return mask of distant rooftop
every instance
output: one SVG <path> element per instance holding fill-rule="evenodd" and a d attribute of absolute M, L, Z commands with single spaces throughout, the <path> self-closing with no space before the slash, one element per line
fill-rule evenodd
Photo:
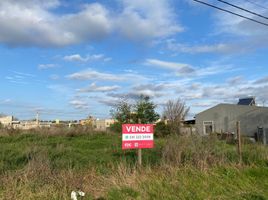
<path fill-rule="evenodd" d="M 244 105 L 255 106 L 256 105 L 255 98 L 256 97 L 248 97 L 246 98 L 240 98 L 238 104 L 236 105 Z"/>

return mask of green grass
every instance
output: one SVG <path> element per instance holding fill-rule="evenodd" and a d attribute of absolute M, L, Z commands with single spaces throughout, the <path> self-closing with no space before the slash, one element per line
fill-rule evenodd
<path fill-rule="evenodd" d="M 268 172 L 267 168 L 248 168 L 240 169 L 227 167 L 229 168 L 217 168 L 211 169 L 205 172 L 201 172 L 191 168 L 177 170 L 170 172 L 170 175 L 166 174 L 160 174 L 153 179 L 144 182 L 140 187 L 141 191 L 140 195 L 144 196 L 148 199 L 195 199 L 195 200 L 202 199 L 252 199 L 268 199 L 268 193 L 267 189 L 268 183 Z M 262 175 L 260 176 L 255 176 L 255 173 Z"/>
<path fill-rule="evenodd" d="M 41 156 L 48 157 L 51 169 L 85 169 L 91 167 L 96 167 L 101 168 L 105 167 L 111 163 L 125 161 L 133 165 L 137 162 L 136 150 L 121 151 L 121 137 L 117 135 L 105 135 L 101 134 L 91 135 L 65 136 L 50 136 L 42 135 L 24 134 L 26 135 L 6 136 L 0 137 L 0 172 L 3 172 L 7 170 L 15 170 L 20 169 L 26 166 L 28 162 Z M 161 146 L 158 145 L 154 150 L 149 149 L 143 151 L 143 158 L 144 164 L 151 164 L 153 165 L 160 161 L 161 154 L 160 151 Z M 155 143 L 160 143 L 160 140 Z"/>
<path fill-rule="evenodd" d="M 20 134 L 0 137 L 0 199 L 28 199 L 38 199 L 47 200 L 70 199 L 70 192 L 76 188 L 80 188 L 87 193 L 85 199 L 112 199 L 116 200 L 125 199 L 196 199 L 216 199 L 261 200 L 268 199 L 268 147 L 257 144 L 243 144 L 243 163 L 239 164 L 235 145 L 228 144 L 215 138 L 183 137 L 175 137 L 155 139 L 155 149 L 146 149 L 142 150 L 143 160 L 143 167 L 137 167 L 137 159 L 136 150 L 121 151 L 121 135 L 98 133 L 100 134 L 60 135 L 30 134 Z"/>

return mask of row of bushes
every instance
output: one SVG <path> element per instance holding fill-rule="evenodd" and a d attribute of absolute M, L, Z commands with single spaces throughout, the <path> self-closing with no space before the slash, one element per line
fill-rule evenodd
<path fill-rule="evenodd" d="M 69 127 L 71 128 L 64 126 L 55 126 L 48 128 L 41 128 L 25 130 L 10 128 L 6 128 L 0 125 L 0 135 L 16 135 L 26 133 L 28 134 L 35 133 L 47 135 L 70 135 L 68 136 L 78 135 L 99 133 L 99 131 L 95 131 L 92 126 L 83 126 Z M 162 121 L 157 123 L 156 124 L 154 128 L 154 133 L 156 137 L 165 137 L 171 134 L 171 125 L 165 123 L 165 122 Z M 107 132 L 120 133 L 122 132 L 122 124 L 118 122 L 111 125 Z"/>
<path fill-rule="evenodd" d="M 162 121 L 157 123 L 156 124 L 154 127 L 154 135 L 157 137 L 164 137 L 170 135 L 171 131 L 171 127 L 170 125 L 165 123 L 165 122 Z M 112 124 L 110 128 L 110 132 L 111 131 L 115 133 L 121 133 L 122 131 L 122 124 L 118 122 L 113 124 Z"/>
<path fill-rule="evenodd" d="M 71 127 L 53 126 L 54 127 L 44 128 L 38 128 L 26 130 L 10 128 L 3 128 L 5 127 L 0 128 L 0 136 L 5 136 L 9 135 L 10 136 L 22 134 L 32 134 L 51 135 L 59 135 L 66 136 L 85 135 L 91 135 L 99 133 L 99 131 L 95 131 L 91 126 L 83 126 Z"/>

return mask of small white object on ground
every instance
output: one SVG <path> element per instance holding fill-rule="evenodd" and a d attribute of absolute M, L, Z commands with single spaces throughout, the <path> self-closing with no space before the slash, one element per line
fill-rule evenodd
<path fill-rule="evenodd" d="M 82 197 L 86 196 L 85 195 L 85 193 L 81 191 L 75 192 L 76 191 L 72 191 L 71 194 L 71 200 L 78 200 L 77 195 L 81 196 Z"/>
<path fill-rule="evenodd" d="M 72 191 L 71 194 L 71 200 L 77 200 L 77 195 L 75 191 Z"/>
<path fill-rule="evenodd" d="M 85 193 L 81 191 L 78 191 L 78 194 L 83 197 L 85 196 Z"/>

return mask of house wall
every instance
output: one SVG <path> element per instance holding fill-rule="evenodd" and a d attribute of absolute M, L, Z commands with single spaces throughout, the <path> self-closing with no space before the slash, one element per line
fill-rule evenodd
<path fill-rule="evenodd" d="M 49 128 L 51 127 L 51 123 L 49 122 L 41 122 L 37 123 L 36 121 L 24 121 L 19 124 L 14 125 L 16 126 L 13 125 L 13 128 L 19 128 L 17 129 L 27 130 L 39 128 Z"/>
<path fill-rule="evenodd" d="M 108 130 L 106 129 L 109 128 L 111 125 L 112 124 L 116 121 L 112 119 L 105 119 L 103 120 L 96 120 L 94 123 L 95 129 L 97 130 L 104 131 Z"/>
<path fill-rule="evenodd" d="M 203 125 L 204 121 L 212 121 L 214 128 L 213 132 L 231 132 L 236 133 L 236 121 L 240 121 L 241 134 L 248 136 L 254 136 L 254 133 L 257 132 L 257 126 L 262 127 L 268 125 L 268 108 L 266 107 L 248 106 L 240 105 L 224 104 L 220 104 L 196 115 L 196 126 L 198 134 L 204 134 Z"/>
<path fill-rule="evenodd" d="M 12 125 L 13 117 L 14 116 L 7 116 L 5 117 L 1 117 L 0 119 L 0 123 L 4 125 L 2 126 L 11 126 Z"/>
<path fill-rule="evenodd" d="M 95 123 L 95 128 L 96 130 L 105 131 L 106 130 L 105 121 L 106 120 L 96 120 Z"/>
<path fill-rule="evenodd" d="M 183 135 L 191 135 L 196 134 L 196 128 L 193 126 L 184 126 L 180 127 L 180 133 Z"/>

